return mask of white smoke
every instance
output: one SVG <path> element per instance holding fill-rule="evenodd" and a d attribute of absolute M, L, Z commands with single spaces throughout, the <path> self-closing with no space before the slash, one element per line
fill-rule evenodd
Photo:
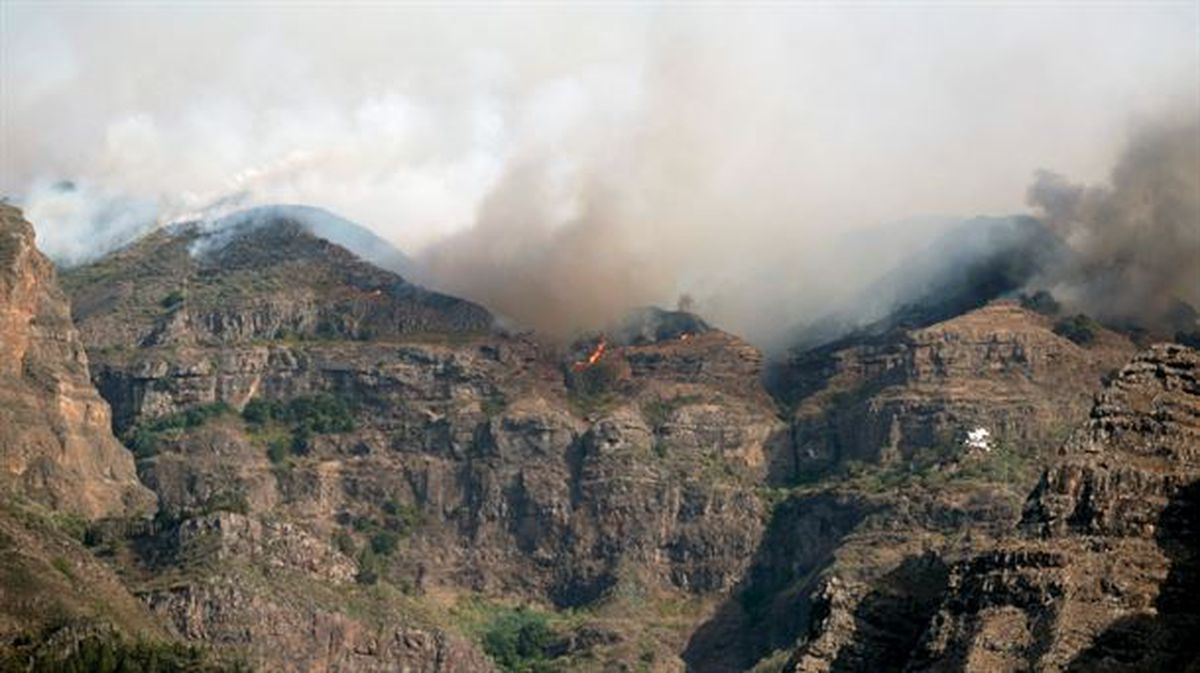
<path fill-rule="evenodd" d="M 914 215 L 1008 213 L 1021 208 L 1029 175 L 1043 165 L 1090 182 L 1103 178 L 1132 122 L 1195 97 L 1200 64 L 1195 42 L 1195 5 L 1111 8 L 862 6 L 843 10 L 822 6 L 585 9 L 538 7 L 420 9 L 374 5 L 30 4 L 0 3 L 0 191 L 26 207 L 48 252 L 69 263 L 95 255 L 157 223 L 260 204 L 305 202 L 361 223 L 429 266 L 429 282 L 487 302 L 501 312 L 555 331 L 608 321 L 625 306 L 670 303 L 690 292 L 709 319 L 762 341 L 850 292 L 930 232 L 878 228 Z"/>

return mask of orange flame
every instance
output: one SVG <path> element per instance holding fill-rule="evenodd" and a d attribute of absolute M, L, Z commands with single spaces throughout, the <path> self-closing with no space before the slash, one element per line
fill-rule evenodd
<path fill-rule="evenodd" d="M 585 360 L 578 361 L 573 364 L 574 371 L 581 371 L 596 364 L 603 356 L 607 348 L 607 342 L 605 338 L 601 337 L 597 345 Z"/>
<path fill-rule="evenodd" d="M 692 336 L 690 333 L 684 333 L 679 336 L 679 341 L 685 341 L 689 340 Z"/>

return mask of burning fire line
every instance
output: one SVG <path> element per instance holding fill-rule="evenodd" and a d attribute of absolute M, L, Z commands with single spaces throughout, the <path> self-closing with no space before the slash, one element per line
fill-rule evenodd
<path fill-rule="evenodd" d="M 607 343 L 606 338 L 602 336 L 594 349 L 585 360 L 576 361 L 573 365 L 573 370 L 578 372 L 588 368 L 598 363 L 605 353 L 607 348 Z"/>

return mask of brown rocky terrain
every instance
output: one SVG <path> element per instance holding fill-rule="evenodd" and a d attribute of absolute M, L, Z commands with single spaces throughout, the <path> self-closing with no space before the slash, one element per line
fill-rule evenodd
<path fill-rule="evenodd" d="M 252 572 L 299 573 L 337 593 L 392 591 L 417 614 L 427 605 L 436 613 L 465 613 L 478 602 L 502 611 L 516 599 L 549 610 L 571 608 L 580 617 L 555 621 L 556 639 L 545 656 L 670 666 L 689 630 L 714 600 L 736 584 L 759 541 L 768 512 L 758 490 L 786 452 L 787 429 L 759 381 L 763 355 L 737 338 L 715 330 L 615 346 L 593 367 L 577 369 L 571 356 L 527 336 L 485 331 L 490 318 L 468 304 L 413 288 L 393 274 L 368 268 L 344 251 L 282 221 L 199 252 L 189 230 L 154 236 L 68 276 L 79 325 L 97 361 L 95 380 L 116 410 L 116 425 L 139 454 L 139 475 L 160 497 L 164 515 L 179 523 L 152 546 L 173 550 L 182 531 L 218 516 L 224 524 L 204 524 L 207 535 L 228 536 L 234 515 L 239 538 L 286 528 L 311 542 L 289 552 L 261 542 L 221 543 L 221 568 L 206 568 L 187 551 L 141 560 L 144 599 L 199 641 L 228 645 L 274 666 L 335 665 L 325 652 L 306 654 L 290 627 L 264 631 L 244 625 L 311 623 L 314 612 L 280 606 L 281 587 L 252 585 L 227 569 L 240 563 Z M 167 591 L 155 586 L 163 568 L 195 568 Z M 213 585 L 237 587 L 243 598 L 205 598 Z M 321 612 L 343 614 L 355 608 L 344 602 Z M 323 641 L 342 627 L 321 626 Z M 295 276 L 309 283 L 270 282 Z"/>
<path fill-rule="evenodd" d="M 295 642 L 305 633 L 329 633 L 327 643 L 312 639 L 315 649 L 286 654 L 283 666 L 305 671 L 316 665 L 355 670 L 485 670 L 490 666 L 476 649 L 417 616 L 398 609 L 368 617 L 343 615 L 337 608 L 323 609 L 317 591 L 301 594 L 283 578 L 269 577 L 271 590 L 262 591 L 263 569 L 297 567 L 331 586 L 352 581 L 354 564 L 298 529 L 239 521 L 235 515 L 216 512 L 174 524 L 168 507 L 153 521 L 143 518 L 154 512 L 155 494 L 139 483 L 133 456 L 113 435 L 109 407 L 89 380 L 88 361 L 51 263 L 35 249 L 32 228 L 13 207 L 3 206 L 0 222 L 0 313 L 3 317 L 4 372 L 0 380 L 0 451 L 5 459 L 5 496 L 0 505 L 0 572 L 6 578 L 0 591 L 0 666 L 56 670 L 61 666 L 105 667 L 109 661 L 156 662 L 170 670 L 208 670 L 204 654 L 178 643 L 186 640 L 204 646 L 243 641 L 263 628 L 268 635 L 250 642 L 280 644 L 269 635 L 283 632 Z M 206 585 L 181 590 L 176 580 L 192 566 L 216 568 Z M 254 648 L 227 649 L 221 656 L 233 667 L 262 658 Z M 169 571 L 151 573 L 166 554 L 178 563 Z M 196 615 L 209 624 L 203 638 L 193 631 Z M 129 548 L 126 539 L 158 543 L 151 548 Z M 259 584 L 245 576 L 247 565 L 258 572 Z M 97 555 L 114 560 L 112 568 L 96 559 Z"/>
<path fill-rule="evenodd" d="M 1044 474 L 1029 499 L 1021 523 L 1022 537 L 957 563 L 951 575 L 949 589 L 910 669 L 986 671 L 1046 670 L 1167 671 L 1200 670 L 1200 612 L 1197 608 L 1200 505 L 1200 351 L 1176 345 L 1158 345 L 1132 359 L 1099 397 L 1086 424 L 1063 445 L 1059 459 Z"/>
<path fill-rule="evenodd" d="M 846 340 L 795 355 L 789 365 L 790 393 L 798 398 L 794 418 L 799 472 L 816 472 L 847 461 L 894 463 L 911 460 L 917 451 L 960 445 L 968 428 L 988 428 L 995 443 L 1028 445 L 1057 444 L 1085 413 L 1102 377 L 1118 369 L 1132 354 L 1134 346 L 1127 338 L 1104 329 L 1086 347 L 1054 333 L 1055 319 L 1021 307 L 1016 301 L 1003 300 L 923 328 L 895 331 L 879 337 Z"/>
<path fill-rule="evenodd" d="M 138 657 L 193 661 L 195 671 L 209 670 L 202 654 L 176 645 L 171 632 L 128 589 L 116 573 L 86 548 L 88 519 L 100 517 L 140 517 L 154 512 L 155 495 L 138 482 L 131 453 L 112 435 L 109 407 L 91 384 L 84 347 L 70 319 L 69 306 L 56 281 L 54 267 L 35 247 L 33 228 L 16 209 L 0 203 L 0 456 L 3 460 L 0 496 L 0 670 L 51 670 L 82 661 L 80 653 L 134 656 L 130 648 L 138 648 Z"/>
<path fill-rule="evenodd" d="M 780 667 L 797 638 L 804 642 L 791 665 L 798 670 L 886 670 L 915 647 L 925 621 L 937 607 L 950 559 L 1006 534 L 1020 520 L 1022 501 L 1063 436 L 1086 418 L 1092 394 L 1134 351 L 1127 338 L 1104 329 L 1083 346 L 1055 333 L 1055 320 L 1003 299 L 942 322 L 843 341 L 793 355 L 782 374 L 793 397 L 794 476 L 803 485 L 779 491 L 772 527 L 737 595 L 692 639 L 690 660 L 698 670 L 742 670 L 777 649 L 772 666 Z M 968 433 L 978 427 L 990 431 L 986 447 L 967 446 Z"/>
<path fill-rule="evenodd" d="M 687 313 L 641 309 L 607 335 L 591 335 L 568 347 L 497 329 L 485 308 L 420 288 L 365 262 L 283 215 L 252 218 L 224 230 L 195 224 L 170 227 L 63 276 L 79 336 L 44 258 L 25 251 L 40 280 L 7 293 L 31 336 L 3 343 L 58 379 L 10 375 L 11 391 L 48 409 L 89 409 L 86 446 L 118 467 L 39 481 L 12 478 L 13 507 L 0 513 L 0 568 L 23 590 L 3 594 L 9 651 L 26 652 L 41 626 L 29 616 L 53 585 L 73 626 L 45 642 L 107 642 L 103 631 L 209 648 L 224 664 L 285 671 L 828 670 L 1181 670 L 1194 654 L 1179 635 L 1194 630 L 1194 497 L 1197 424 L 1195 350 L 1163 345 L 1136 356 L 1130 339 L 1086 321 L 1070 324 L 1005 299 L 981 305 L 968 287 L 969 309 L 928 325 L 895 320 L 887 331 L 862 332 L 790 356 L 763 387 L 764 358 L 757 349 Z M 114 480 L 142 496 L 89 496 L 82 506 L 42 482 L 109 494 Z M 62 459 L 61 444 L 12 443 L 40 465 Z M 101 609 L 82 589 L 94 585 L 113 609 Z M 13 419 L 42 425 L 31 405 Z"/>
<path fill-rule="evenodd" d="M 153 507 L 153 495 L 138 483 L 131 454 L 112 436 L 109 406 L 96 392 L 89 378 L 88 359 L 81 341 L 72 323 L 67 299 L 57 286 L 54 267 L 35 247 L 33 228 L 16 208 L 0 203 L 0 461 L 4 462 L 0 475 L 5 490 L 35 499 L 56 509 L 88 517 L 143 512 Z"/>
<path fill-rule="evenodd" d="M 1197 449 L 1200 445 L 1200 390 L 1195 379 L 1200 353 L 1179 345 L 1159 345 L 1141 353 L 1120 370 L 1096 399 L 1089 416 L 1062 446 L 1030 494 L 1018 523 L 1007 534 L 995 528 L 964 543 L 907 554 L 887 572 L 865 581 L 832 573 L 818 586 L 808 635 L 782 668 L 797 671 L 908 670 L 966 671 L 1071 670 L 1158 671 L 1195 670 L 1198 650 L 1192 641 L 1200 619 L 1191 597 L 1196 589 Z"/>

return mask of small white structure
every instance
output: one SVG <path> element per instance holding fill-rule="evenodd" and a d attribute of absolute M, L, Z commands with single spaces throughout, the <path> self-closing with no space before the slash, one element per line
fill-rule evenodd
<path fill-rule="evenodd" d="M 985 451 L 991 451 L 992 447 L 991 442 L 991 432 L 987 429 L 982 427 L 978 427 L 968 431 L 964 444 L 968 449 L 977 449 Z"/>

